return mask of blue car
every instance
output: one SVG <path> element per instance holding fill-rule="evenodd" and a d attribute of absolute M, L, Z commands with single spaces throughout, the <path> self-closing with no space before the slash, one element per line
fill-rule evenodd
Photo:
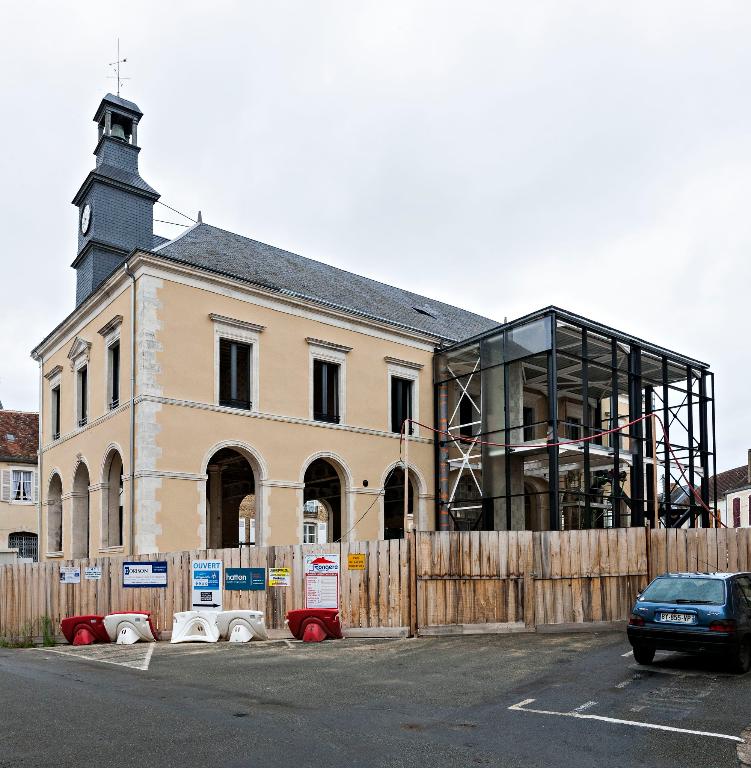
<path fill-rule="evenodd" d="M 640 664 L 651 664 L 656 650 L 717 654 L 725 657 L 737 673 L 747 673 L 751 667 L 751 573 L 668 573 L 655 578 L 638 596 L 630 617 L 627 629 L 628 638 L 633 650 L 635 660 Z"/>

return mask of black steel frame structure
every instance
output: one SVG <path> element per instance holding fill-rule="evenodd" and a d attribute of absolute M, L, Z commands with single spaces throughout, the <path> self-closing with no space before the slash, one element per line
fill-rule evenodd
<path fill-rule="evenodd" d="M 551 306 L 437 351 L 434 359 L 436 476 L 436 518 L 438 530 L 570 529 L 654 525 L 666 527 L 710 526 L 710 478 L 716 475 L 714 375 L 707 364 L 567 311 Z M 609 436 L 600 434 L 630 424 Z"/>

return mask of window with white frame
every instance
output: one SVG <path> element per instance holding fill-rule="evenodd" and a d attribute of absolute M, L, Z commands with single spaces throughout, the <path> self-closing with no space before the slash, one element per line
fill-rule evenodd
<path fill-rule="evenodd" d="M 76 370 L 76 422 L 79 428 L 86 425 L 88 420 L 88 365 L 85 364 Z"/>
<path fill-rule="evenodd" d="M 107 410 L 113 410 L 119 406 L 121 394 L 120 389 L 121 360 L 120 337 L 120 331 L 123 319 L 122 315 L 116 315 L 97 332 L 104 337 L 106 352 L 106 366 L 105 381 L 106 385 L 105 402 Z"/>
<path fill-rule="evenodd" d="M 346 356 L 352 347 L 312 338 L 306 338 L 309 345 L 310 409 L 309 415 L 312 420 L 334 423 L 346 423 Z"/>
<path fill-rule="evenodd" d="M 11 500 L 16 501 L 29 502 L 33 502 L 32 490 L 33 472 L 30 470 L 12 470 L 12 479 Z"/>
<path fill-rule="evenodd" d="M 422 364 L 394 358 L 386 357 L 388 381 L 388 395 L 389 431 L 400 433 L 405 420 L 410 419 L 408 434 L 413 435 L 418 435 L 418 428 L 415 422 L 419 421 L 419 374 Z"/>
<path fill-rule="evenodd" d="M 0 471 L 0 501 L 22 504 L 32 504 L 36 501 L 37 491 L 36 485 L 37 479 L 37 474 L 35 470 L 23 468 L 11 468 Z"/>
<path fill-rule="evenodd" d="M 90 358 L 91 342 L 77 336 L 70 348 L 68 355 L 74 375 L 75 392 L 73 400 L 74 408 L 74 426 L 81 428 L 87 424 L 89 413 L 89 388 L 88 365 Z"/>
<path fill-rule="evenodd" d="M 120 343 L 118 339 L 110 345 L 107 352 L 108 366 L 108 391 L 107 395 L 108 407 L 110 410 L 118 407 L 120 403 Z"/>
<path fill-rule="evenodd" d="M 220 338 L 219 347 L 219 405 L 249 410 L 252 406 L 250 385 L 252 348 L 250 344 L 245 343 L 231 339 Z"/>
<path fill-rule="evenodd" d="M 317 543 L 317 539 L 316 535 L 317 531 L 317 524 L 313 522 L 303 522 L 303 544 Z"/>
<path fill-rule="evenodd" d="M 51 425 L 52 429 L 51 436 L 52 440 L 57 440 L 60 436 L 61 420 L 60 422 L 61 406 L 61 392 L 60 385 L 59 383 L 51 389 Z"/>
<path fill-rule="evenodd" d="M 412 421 L 413 417 L 412 406 L 413 399 L 414 381 L 397 376 L 391 376 L 391 431 L 400 433 L 402 431 L 405 421 L 409 420 L 406 430 L 407 434 L 413 434 L 413 425 Z"/>
<path fill-rule="evenodd" d="M 221 406 L 246 410 L 258 410 L 259 393 L 258 388 L 259 334 L 264 330 L 264 326 L 211 313 L 210 318 L 214 324 L 215 362 L 215 402 Z"/>
<path fill-rule="evenodd" d="M 62 366 L 56 365 L 44 375 L 48 382 L 50 396 L 49 401 L 49 439 L 56 440 L 60 437 L 61 425 L 61 378 Z"/>

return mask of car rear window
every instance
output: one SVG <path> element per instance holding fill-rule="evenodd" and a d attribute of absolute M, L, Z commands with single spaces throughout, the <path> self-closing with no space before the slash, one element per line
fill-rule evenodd
<path fill-rule="evenodd" d="M 639 600 L 649 602 L 679 602 L 703 604 L 722 604 L 725 600 L 724 581 L 717 579 L 699 578 L 661 577 L 653 581 L 642 594 Z"/>

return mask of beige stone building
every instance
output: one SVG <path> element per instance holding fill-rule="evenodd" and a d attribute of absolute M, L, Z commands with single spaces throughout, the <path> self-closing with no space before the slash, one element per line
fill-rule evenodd
<path fill-rule="evenodd" d="M 37 453 L 38 449 L 38 413 L 0 410 L 0 562 L 13 561 L 17 558 L 37 560 L 38 544 L 37 530 L 38 526 L 37 507 L 38 495 Z"/>
<path fill-rule="evenodd" d="M 200 221 L 172 241 L 153 236 L 153 207 L 159 196 L 138 174 L 137 127 L 142 115 L 137 105 L 108 94 L 94 116 L 99 132 L 95 166 L 73 200 L 79 211 L 76 308 L 32 351 L 41 368 L 41 550 L 48 559 L 233 546 L 242 538 L 246 543 L 273 544 L 398 537 L 410 526 L 435 527 L 433 436 L 416 426 L 409 445 L 410 488 L 409 515 L 405 521 L 399 431 L 405 416 L 433 425 L 432 361 L 435 348 L 493 327 L 492 320 L 224 231 Z"/>

